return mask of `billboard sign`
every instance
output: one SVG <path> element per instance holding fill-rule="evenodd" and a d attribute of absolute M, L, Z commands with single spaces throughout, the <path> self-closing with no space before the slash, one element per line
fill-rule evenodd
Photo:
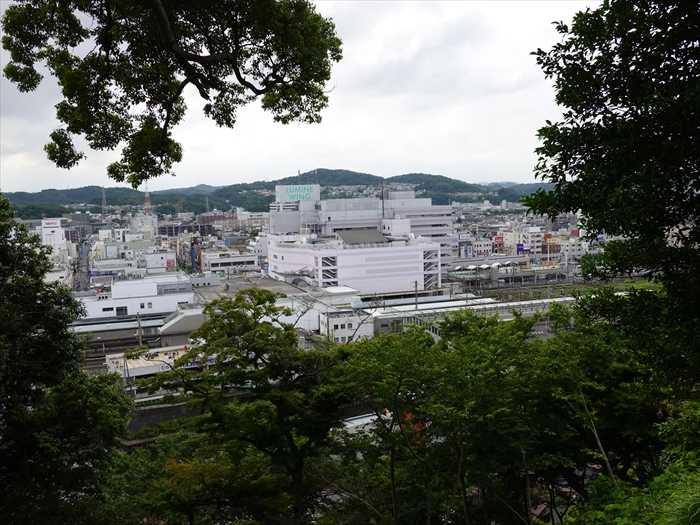
<path fill-rule="evenodd" d="M 60 219 L 43 219 L 42 222 L 42 228 L 53 228 L 60 227 L 61 223 L 60 224 Z"/>
<path fill-rule="evenodd" d="M 276 198 L 276 202 L 314 201 L 320 200 L 320 185 L 314 184 L 310 184 L 308 185 L 277 185 L 275 188 Z"/>

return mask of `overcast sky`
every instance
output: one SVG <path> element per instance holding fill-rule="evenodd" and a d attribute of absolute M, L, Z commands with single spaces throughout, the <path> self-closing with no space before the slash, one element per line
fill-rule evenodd
<path fill-rule="evenodd" d="M 386 176 L 412 172 L 440 174 L 470 182 L 509 181 L 532 181 L 537 129 L 548 119 L 558 118 L 551 81 L 546 81 L 529 53 L 539 47 L 547 48 L 558 40 L 551 21 L 570 21 L 574 13 L 596 3 L 591 1 L 510 1 L 417 2 L 323 1 L 317 3 L 319 11 L 334 19 L 343 44 L 344 59 L 334 67 L 329 104 L 319 125 L 277 124 L 255 103 L 241 111 L 236 129 L 221 129 L 203 116 L 196 91 L 185 92 L 189 112 L 174 134 L 184 147 L 184 161 L 175 166 L 176 177 L 162 177 L 149 183 L 151 189 L 189 186 L 202 183 L 220 185 L 280 178 L 319 167 L 348 169 Z M 3 76 L 0 87 L 1 191 L 35 191 L 47 188 L 69 188 L 92 184 L 113 186 L 104 169 L 118 154 L 86 151 L 88 157 L 71 171 L 59 170 L 47 160 L 42 148 L 56 124 L 53 105 L 59 100 L 54 79 L 47 77 L 35 93 L 21 94 Z"/>

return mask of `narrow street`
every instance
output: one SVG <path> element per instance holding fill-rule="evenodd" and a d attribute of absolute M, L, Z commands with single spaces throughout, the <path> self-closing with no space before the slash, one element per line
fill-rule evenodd
<path fill-rule="evenodd" d="M 74 281 L 74 289 L 79 291 L 82 290 L 87 290 L 89 287 L 89 268 L 88 264 L 89 248 L 89 244 L 84 241 L 79 244 L 78 253 L 78 261 L 77 263 Z"/>

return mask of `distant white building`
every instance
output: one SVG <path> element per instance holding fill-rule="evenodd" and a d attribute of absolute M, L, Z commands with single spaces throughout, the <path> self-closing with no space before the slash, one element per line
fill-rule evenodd
<path fill-rule="evenodd" d="M 525 252 L 535 255 L 540 255 L 543 253 L 544 237 L 544 232 L 541 227 L 535 226 L 524 228 L 521 234 L 521 241 Z"/>
<path fill-rule="evenodd" d="M 107 276 L 112 276 L 115 280 L 128 279 L 132 279 L 136 277 L 144 277 L 146 274 L 145 268 L 138 268 L 135 260 L 120 258 L 111 258 L 109 259 L 97 259 L 91 262 L 90 275 L 92 279 Z"/>
<path fill-rule="evenodd" d="M 348 308 L 344 309 L 340 308 L 336 308 L 321 312 L 319 316 L 319 332 L 321 336 L 324 336 L 337 343 L 347 343 L 363 339 L 368 339 L 374 337 L 374 320 L 370 313 L 364 311 L 359 309 Z"/>
<path fill-rule="evenodd" d="M 139 265 L 143 265 L 149 274 L 161 273 L 168 271 L 174 271 L 176 267 L 176 254 L 174 250 L 168 250 L 152 249 L 141 254 L 138 258 Z"/>
<path fill-rule="evenodd" d="M 259 269 L 258 262 L 258 255 L 254 253 L 241 253 L 235 250 L 227 250 L 207 249 L 201 252 L 202 272 L 225 272 L 251 270 Z"/>
<path fill-rule="evenodd" d="M 417 236 L 439 238 L 449 236 L 453 231 L 454 220 L 451 205 L 433 205 L 431 198 L 415 198 L 415 191 L 385 191 L 382 199 L 374 197 L 368 198 L 336 199 L 320 200 L 320 185 L 303 185 L 299 186 L 276 186 L 276 201 L 270 205 L 270 233 L 277 234 L 313 233 L 328 236 L 340 231 L 352 229 L 380 228 L 383 221 L 390 219 L 407 219 L 410 232 Z"/>
<path fill-rule="evenodd" d="M 54 254 L 58 254 L 62 250 L 67 250 L 67 244 L 64 230 L 62 226 L 60 218 L 50 218 L 41 220 L 41 227 L 40 231 L 41 235 L 41 241 L 43 245 L 51 247 Z"/>
<path fill-rule="evenodd" d="M 85 308 L 87 318 L 114 317 L 141 314 L 166 313 L 173 312 L 181 305 L 194 303 L 194 295 L 191 282 L 187 276 L 180 274 L 172 273 L 135 280 L 113 281 L 111 292 L 107 292 L 86 294 L 82 293 L 76 295 Z"/>
<path fill-rule="evenodd" d="M 477 239 L 471 238 L 462 244 L 462 252 L 460 256 L 468 258 L 478 258 L 491 256 L 493 252 L 493 241 L 490 239 Z"/>
<path fill-rule="evenodd" d="M 575 238 L 572 238 L 560 241 L 560 256 L 563 264 L 568 264 L 579 261 L 583 256 L 589 253 L 590 249 L 590 243 L 586 240 Z"/>
<path fill-rule="evenodd" d="M 322 288 L 341 286 L 348 286 L 362 293 L 383 293 L 417 289 L 418 290 L 437 288 L 441 286 L 440 244 L 424 238 L 406 238 L 396 239 L 382 235 L 376 229 L 338 231 L 335 239 L 320 239 L 313 236 L 268 236 L 268 273 L 272 278 L 293 282 L 300 279 Z"/>
<path fill-rule="evenodd" d="M 236 219 L 240 228 L 254 229 L 258 229 L 266 232 L 269 227 L 270 216 L 269 212 L 250 212 L 242 208 L 236 208 Z"/>
<path fill-rule="evenodd" d="M 69 287 L 73 287 L 72 274 L 69 268 L 59 265 L 54 267 L 46 273 L 43 280 L 47 283 L 52 283 L 57 282 L 65 285 Z"/>

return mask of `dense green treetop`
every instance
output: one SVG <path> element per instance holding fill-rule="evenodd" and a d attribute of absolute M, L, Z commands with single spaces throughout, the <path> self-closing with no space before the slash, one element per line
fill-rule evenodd
<path fill-rule="evenodd" d="M 157 376 L 151 383 L 152 388 L 182 389 L 202 412 L 192 428 L 200 441 L 194 456 L 182 461 L 182 469 L 201 474 L 204 480 L 224 474 L 223 493 L 190 493 L 188 503 L 190 509 L 208 508 L 215 499 L 226 519 L 255 519 L 262 523 L 308 523 L 324 487 L 321 481 L 313 475 L 313 463 L 323 445 L 329 440 L 329 429 L 338 424 L 338 403 L 321 387 L 338 359 L 337 351 L 326 348 L 304 349 L 300 347 L 294 327 L 279 319 L 292 313 L 275 305 L 277 295 L 266 290 L 246 289 L 229 298 L 214 301 L 204 308 L 209 319 L 192 335 L 193 343 L 188 353 L 180 358 L 172 369 Z M 196 481 L 185 474 L 189 485 Z"/>
<path fill-rule="evenodd" d="M 205 102 L 204 113 L 219 126 L 234 127 L 238 108 L 258 98 L 277 122 L 320 122 L 320 111 L 329 103 L 324 87 L 330 77 L 332 64 L 341 59 L 341 44 L 332 21 L 319 15 L 307 0 L 145 0 L 22 0 L 8 7 L 3 18 L 3 47 L 10 52 L 11 61 L 4 68 L 5 75 L 23 91 L 33 91 L 42 79 L 41 66 L 45 66 L 60 83 L 63 98 L 56 106 L 56 117 L 64 125 L 51 133 L 51 141 L 45 148 L 49 158 L 59 167 L 70 168 L 84 156 L 73 146 L 72 135 L 82 135 L 93 150 L 112 150 L 124 145 L 121 160 L 110 165 L 108 171 L 111 178 L 137 186 L 143 181 L 171 171 L 173 164 L 182 160 L 182 146 L 172 138 L 172 129 L 183 118 L 186 108 L 182 94 L 187 85 L 193 86 Z"/>
<path fill-rule="evenodd" d="M 258 523 L 458 523 L 535 524 L 534 510 L 547 508 L 554 523 L 638 523 L 669 524 L 659 509 L 673 511 L 681 520 L 694 515 L 699 415 L 697 400 L 687 398 L 693 382 L 677 383 L 672 375 L 657 370 L 673 347 L 674 327 L 668 327 L 662 308 L 645 315 L 653 293 L 623 296 L 597 290 L 573 308 L 559 308 L 545 319 L 553 333 L 546 339 L 532 337 L 537 319 L 515 318 L 507 323 L 465 311 L 441 321 L 439 342 L 420 327 L 339 346 L 325 341 L 309 349 L 299 349 L 293 327 L 280 321 L 289 313 L 275 305 L 275 295 L 262 290 L 244 290 L 234 297 L 213 303 L 208 309 L 209 321 L 196 333 L 188 354 L 152 381 L 150 386 L 176 388 L 202 412 L 164 425 L 160 434 L 141 449 L 116 454 L 106 477 L 103 523 L 158 521 L 181 524 Z M 369 413 L 360 426 L 349 428 L 340 423 L 346 416 Z"/>
<path fill-rule="evenodd" d="M 59 283 L 46 284 L 43 279 L 51 264 L 49 259 L 50 249 L 41 245 L 40 240 L 15 221 L 8 201 L 0 195 L 0 336 L 0 487 L 0 511 L 6 523 L 91 523 L 90 513 L 100 493 L 99 478 L 101 468 L 109 460 L 110 448 L 119 434 L 124 431 L 130 405 L 117 378 L 107 375 L 91 378 L 80 372 L 82 342 L 69 331 L 69 325 L 81 312 L 78 302 L 72 298 L 68 289 Z"/>
<path fill-rule="evenodd" d="M 554 184 L 553 191 L 536 193 L 526 201 L 536 213 L 552 214 L 581 211 L 583 227 L 590 232 L 624 237 L 624 241 L 609 243 L 597 269 L 604 274 L 644 270 L 664 278 L 671 294 L 681 300 L 683 309 L 698 321 L 697 299 L 700 295 L 700 98 L 700 8 L 697 2 L 607 0 L 600 7 L 577 13 L 571 25 L 560 23 L 555 26 L 563 39 L 547 51 L 541 49 L 534 53 L 547 78 L 553 78 L 557 103 L 563 107 L 563 117 L 557 122 L 549 122 L 539 130 L 540 144 L 536 172 L 541 178 Z"/>

